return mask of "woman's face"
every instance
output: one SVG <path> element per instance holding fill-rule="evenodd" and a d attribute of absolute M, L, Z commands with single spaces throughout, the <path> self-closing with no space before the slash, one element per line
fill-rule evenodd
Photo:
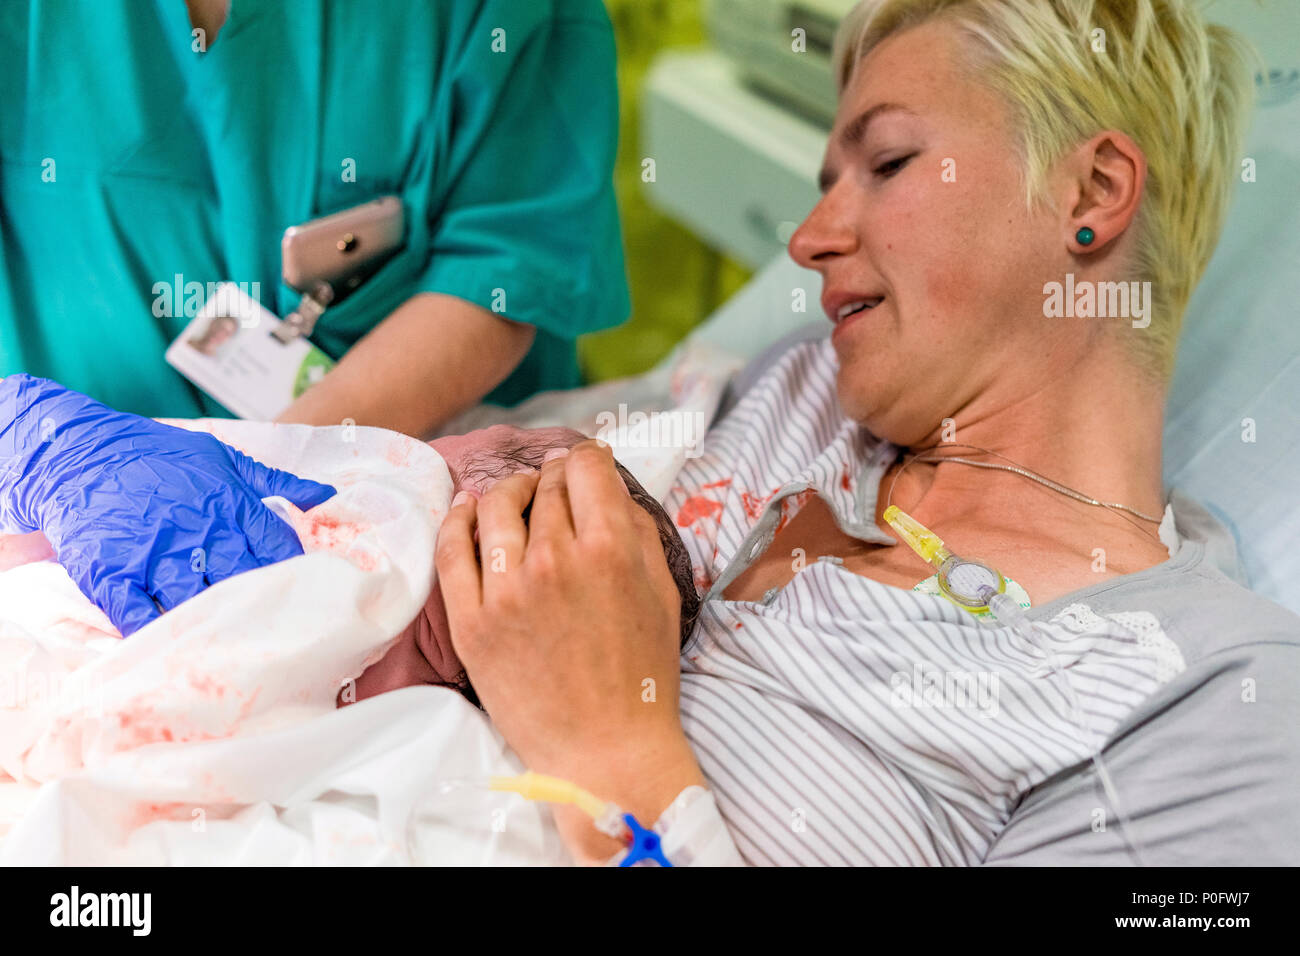
<path fill-rule="evenodd" d="M 831 336 L 840 364 L 837 392 L 845 413 L 878 435 L 904 446 L 936 441 L 944 417 L 960 417 L 959 425 L 1022 400 L 1079 359 L 1097 323 L 1043 318 L 1043 282 L 1061 279 L 1071 263 L 1061 214 L 1027 209 L 1019 152 L 1008 110 L 992 92 L 970 78 L 958 58 L 958 38 L 951 27 L 932 22 L 890 37 L 861 62 L 841 102 L 822 171 L 823 198 L 791 238 L 791 256 L 823 275 L 822 305 L 835 326 Z M 841 319 L 841 311 L 864 299 L 875 306 Z"/>

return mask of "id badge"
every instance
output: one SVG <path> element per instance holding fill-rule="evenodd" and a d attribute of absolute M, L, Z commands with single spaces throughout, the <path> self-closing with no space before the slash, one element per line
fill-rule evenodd
<path fill-rule="evenodd" d="M 286 344 L 274 336 L 284 323 L 233 283 L 220 284 L 193 320 L 165 352 L 165 360 L 182 375 L 241 419 L 272 422 L 299 396 L 322 378 L 337 363 L 304 337 L 291 338 Z"/>

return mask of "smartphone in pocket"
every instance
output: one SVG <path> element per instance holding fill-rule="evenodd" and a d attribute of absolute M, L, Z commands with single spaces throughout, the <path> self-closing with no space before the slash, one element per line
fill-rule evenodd
<path fill-rule="evenodd" d="M 283 234 L 281 247 L 283 280 L 289 287 L 307 293 L 322 281 L 332 287 L 336 299 L 343 298 L 377 270 L 402 247 L 405 226 L 403 205 L 399 197 L 390 195 L 291 227 Z"/>

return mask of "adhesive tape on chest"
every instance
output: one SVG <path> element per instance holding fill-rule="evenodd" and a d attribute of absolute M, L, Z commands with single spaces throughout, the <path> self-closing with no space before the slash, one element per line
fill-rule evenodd
<path fill-rule="evenodd" d="M 972 608 L 962 605 L 955 601 L 940 588 L 937 573 L 919 582 L 911 588 L 913 592 L 941 597 L 969 612 L 979 617 L 984 617 L 990 613 L 987 607 Z M 1005 592 L 1017 602 L 1022 609 L 1027 610 L 1031 608 L 1032 602 L 1025 588 L 1012 578 L 1004 576 Z"/>

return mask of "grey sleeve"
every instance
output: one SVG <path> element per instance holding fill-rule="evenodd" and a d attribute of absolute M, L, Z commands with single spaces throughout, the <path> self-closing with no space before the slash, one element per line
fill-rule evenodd
<path fill-rule="evenodd" d="M 1198 660 L 1127 719 L 1103 751 L 1103 759 L 1135 833 L 1146 865 L 1300 865 L 1300 647 L 1286 640 L 1238 645 Z M 990 865 L 1129 865 L 1135 862 L 1091 763 L 1067 769 L 1027 793 L 985 857 Z"/>

